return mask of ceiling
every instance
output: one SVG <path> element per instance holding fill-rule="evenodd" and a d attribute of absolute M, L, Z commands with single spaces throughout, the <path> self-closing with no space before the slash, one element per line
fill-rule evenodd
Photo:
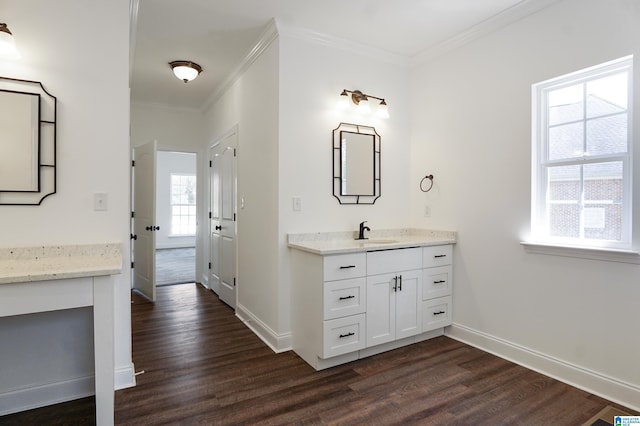
<path fill-rule="evenodd" d="M 407 58 L 430 57 L 537 11 L 558 0 L 274 0 L 131 0 L 131 97 L 133 102 L 161 104 L 190 108 L 201 108 L 215 91 L 222 86 L 243 61 L 273 18 L 280 25 L 321 34 L 350 43 L 354 43 Z M 190 60 L 202 66 L 204 70 L 198 78 L 185 84 L 173 76 L 168 63 L 174 60 Z"/>

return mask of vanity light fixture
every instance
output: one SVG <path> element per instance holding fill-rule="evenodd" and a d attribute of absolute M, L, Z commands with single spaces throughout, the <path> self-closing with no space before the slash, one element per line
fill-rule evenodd
<path fill-rule="evenodd" d="M 17 53 L 17 51 L 14 38 L 11 32 L 8 28 L 6 23 L 0 23 L 0 55 L 11 55 Z"/>
<path fill-rule="evenodd" d="M 369 99 L 374 99 L 379 101 L 376 110 L 376 115 L 382 118 L 389 118 L 388 106 L 384 98 L 381 98 L 361 92 L 360 90 L 350 90 L 344 89 L 340 95 L 340 98 L 338 102 L 338 107 L 341 109 L 345 109 L 349 107 L 349 99 L 356 107 L 356 111 L 363 113 L 367 113 L 371 112 L 370 102 Z"/>
<path fill-rule="evenodd" d="M 201 66 L 191 61 L 180 60 L 170 62 L 169 64 L 174 74 L 178 79 L 182 80 L 186 83 L 196 78 L 203 70 Z"/>

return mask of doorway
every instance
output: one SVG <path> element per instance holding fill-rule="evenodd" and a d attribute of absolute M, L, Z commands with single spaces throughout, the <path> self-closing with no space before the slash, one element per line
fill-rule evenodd
<path fill-rule="evenodd" d="M 156 286 L 189 282 L 195 282 L 196 256 L 196 221 L 197 201 L 196 186 L 197 154 L 192 152 L 158 151 L 156 140 L 134 148 L 132 168 L 132 236 L 132 288 L 154 302 Z"/>
<path fill-rule="evenodd" d="M 195 250 L 196 244 L 197 154 L 188 152 L 158 151 L 157 156 L 156 183 L 156 221 L 157 225 L 155 251 L 156 285 L 168 285 L 195 282 L 196 278 L 196 261 Z"/>

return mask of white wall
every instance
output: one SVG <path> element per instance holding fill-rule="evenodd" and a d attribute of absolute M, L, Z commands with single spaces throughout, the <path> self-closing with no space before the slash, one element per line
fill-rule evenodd
<path fill-rule="evenodd" d="M 359 223 L 366 220 L 371 230 L 407 227 L 410 223 L 410 187 L 419 183 L 410 181 L 410 154 L 408 60 L 376 51 L 370 52 L 360 46 L 353 48 L 342 40 L 326 40 L 320 43 L 295 30 L 285 29 L 280 36 L 280 71 L 279 160 L 280 164 L 278 242 L 279 257 L 278 308 L 279 333 L 290 332 L 289 281 L 289 250 L 287 246 L 287 234 L 340 231 L 357 231 Z M 372 205 L 341 205 L 333 195 L 332 170 L 332 158 L 333 130 L 342 122 L 373 126 L 381 138 L 381 197 Z M 374 114 L 366 116 L 355 113 L 353 109 L 341 110 L 336 107 L 342 89 L 359 90 L 374 96 L 385 98 L 389 106 L 390 119 L 377 118 Z M 292 211 L 292 197 L 301 197 L 302 211 Z"/>
<path fill-rule="evenodd" d="M 237 194 L 245 200 L 245 208 L 238 210 L 237 258 L 238 306 L 239 315 L 249 315 L 254 323 L 277 330 L 277 300 L 278 278 L 277 274 L 278 172 L 278 44 L 274 42 L 267 46 L 265 51 L 244 71 L 234 83 L 209 109 L 206 114 L 207 137 L 206 150 L 237 125 L 238 132 L 237 165 Z M 208 249 L 204 261 L 208 262 Z"/>
<path fill-rule="evenodd" d="M 373 229 L 407 226 L 409 219 L 409 147 L 408 78 L 407 61 L 383 54 L 364 54 L 358 49 L 343 50 L 341 41 L 319 42 L 296 30 L 279 28 L 280 34 L 205 114 L 209 145 L 234 126 L 238 125 L 238 197 L 244 199 L 245 207 L 238 212 L 238 314 L 276 351 L 290 348 L 289 254 L 286 244 L 286 233 L 347 230 L 355 230 L 360 221 L 367 220 Z M 382 139 L 382 196 L 375 205 L 353 206 L 340 205 L 332 194 L 332 131 L 341 121 L 375 126 Z M 344 88 L 361 90 L 388 99 L 392 118 L 386 121 L 337 111 L 335 107 L 340 93 Z M 302 212 L 292 212 L 292 196 L 302 197 Z"/>
<path fill-rule="evenodd" d="M 156 183 L 156 223 L 160 228 L 156 234 L 156 249 L 187 247 L 195 247 L 196 240 L 196 236 L 171 236 L 171 175 L 175 174 L 192 175 L 196 176 L 197 172 L 197 157 L 195 153 L 172 152 L 166 151 L 158 151 L 157 156 Z"/>
<path fill-rule="evenodd" d="M 177 108 L 167 105 L 132 102 L 131 107 L 131 147 L 138 146 L 154 140 L 158 140 L 158 149 L 166 151 L 191 152 L 198 152 L 202 148 L 203 134 L 203 115 L 199 110 L 184 108 Z"/>
<path fill-rule="evenodd" d="M 57 193 L 45 199 L 40 206 L 0 206 L 0 243 L 1 247 L 113 242 L 123 243 L 124 266 L 129 264 L 129 139 L 128 40 L 129 4 L 127 0 L 104 2 L 88 2 L 73 0 L 46 2 L 31 0 L 1 0 L 2 21 L 7 22 L 16 39 L 22 58 L 14 60 L 0 59 L 0 76 L 41 81 L 46 89 L 57 98 L 58 111 L 57 126 Z M 3 337 L 0 347 L 0 394 L 18 390 L 26 394 L 38 385 L 62 382 L 91 374 L 92 362 L 68 362 L 72 359 L 93 360 L 92 342 L 82 333 L 74 333 L 69 330 L 82 330 L 92 321 L 90 309 L 65 317 L 55 316 L 55 320 L 40 322 L 37 316 L 25 316 L 18 319 L 0 320 L 0 333 Z M 134 384 L 131 356 L 129 268 L 123 268 L 123 273 L 115 279 L 115 351 L 116 385 L 120 387 Z M 5 359 L 13 359 L 20 349 L 13 346 L 13 342 L 28 342 L 38 356 L 17 357 L 21 362 L 6 364 Z M 93 211 L 93 193 L 108 193 L 108 211 Z M 3 375 L 9 369 L 22 383 L 4 379 Z M 48 343 L 54 340 L 65 344 L 57 350 L 52 350 Z M 76 396 L 59 393 L 51 396 L 59 400 Z"/>
<path fill-rule="evenodd" d="M 635 54 L 635 80 L 640 82 L 640 5 L 624 0 L 565 0 L 541 12 L 414 69 L 412 76 L 412 182 L 429 173 L 434 173 L 436 183 L 431 193 L 423 194 L 412 187 L 412 222 L 417 226 L 457 229 L 460 237 L 454 255 L 454 325 L 450 334 L 637 409 L 640 405 L 640 366 L 638 362 L 640 325 L 637 314 L 640 297 L 640 265 L 533 254 L 526 252 L 519 243 L 528 236 L 530 211 L 531 131 L 531 84 L 630 54 Z M 635 208 L 640 212 L 640 170 L 636 170 Z M 640 110 L 640 91 L 637 84 L 634 96 L 636 111 Z M 422 214 L 425 205 L 431 205 L 432 217 L 426 220 Z M 635 112 L 634 127 L 640 130 L 640 118 Z M 640 241 L 636 230 L 635 250 L 640 249 Z M 637 213 L 635 230 L 640 228 Z M 636 149 L 636 166 L 640 163 Z"/>

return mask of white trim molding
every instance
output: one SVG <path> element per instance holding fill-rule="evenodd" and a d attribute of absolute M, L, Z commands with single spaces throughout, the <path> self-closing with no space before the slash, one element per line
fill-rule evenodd
<path fill-rule="evenodd" d="M 454 324 L 446 329 L 445 335 L 449 337 L 505 359 L 537 372 L 553 378 L 575 387 L 625 406 L 634 410 L 640 410 L 640 386 L 623 381 L 571 363 L 474 329 L 458 324 Z"/>
<path fill-rule="evenodd" d="M 288 351 L 292 349 L 292 344 L 291 333 L 278 334 L 262 321 L 242 305 L 238 303 L 236 310 L 236 316 L 268 346 L 276 353 L 280 353 Z"/>
<path fill-rule="evenodd" d="M 95 395 L 95 387 L 94 376 L 90 375 L 59 382 L 28 387 L 0 394 L 0 416 L 60 403 Z"/>
<path fill-rule="evenodd" d="M 411 65 L 414 66 L 424 64 L 437 57 L 454 50 L 464 45 L 482 37 L 528 16 L 538 12 L 560 1 L 561 0 L 522 0 L 514 5 L 464 31 L 457 35 L 424 50 L 411 58 Z"/>
<path fill-rule="evenodd" d="M 245 56 L 238 66 L 234 69 L 223 83 L 209 96 L 199 110 L 205 111 L 211 107 L 245 72 L 255 61 L 271 44 L 278 36 L 278 31 L 276 23 L 273 18 L 267 25 L 254 46 Z"/>
<path fill-rule="evenodd" d="M 123 367 L 116 367 L 114 372 L 115 386 L 115 390 L 119 390 L 127 388 L 136 386 L 135 371 L 134 363 L 130 363 Z"/>
<path fill-rule="evenodd" d="M 528 253 L 569 257 L 613 262 L 636 264 L 640 264 L 640 253 L 629 250 L 622 250 L 599 248 L 579 247 L 530 242 L 521 242 L 521 244 Z"/>

